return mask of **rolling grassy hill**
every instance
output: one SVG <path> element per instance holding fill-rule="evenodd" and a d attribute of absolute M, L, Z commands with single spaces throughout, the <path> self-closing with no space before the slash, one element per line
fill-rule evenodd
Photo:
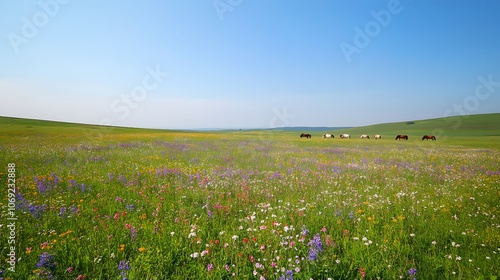
<path fill-rule="evenodd" d="M 410 121 L 411 125 L 407 122 L 387 123 L 346 129 L 344 133 L 350 133 L 355 135 L 362 134 L 386 134 L 391 135 L 404 134 L 420 136 L 427 134 L 457 136 L 500 136 L 500 113 L 494 114 L 482 114 L 463 116 L 455 116 L 451 117 L 421 120 Z"/>
<path fill-rule="evenodd" d="M 333 133 L 337 137 L 342 133 L 350 133 L 353 139 L 358 138 L 362 134 L 368 134 L 371 138 L 375 134 L 381 134 L 384 140 L 393 140 L 397 134 L 408 134 L 411 140 L 420 140 L 423 135 L 428 134 L 435 135 L 440 143 L 445 141 L 449 144 L 480 146 L 491 146 L 500 147 L 500 113 L 492 113 L 431 119 L 379 124 L 359 127 L 319 131 L 317 129 L 304 127 L 300 131 L 283 129 L 240 131 L 236 130 L 220 131 L 181 131 L 154 129 L 148 129 L 117 127 L 109 127 L 94 125 L 5 117 L 0 117 L 0 143 L 11 143 L 15 141 L 44 141 L 49 138 L 54 142 L 54 137 L 48 138 L 44 136 L 57 136 L 58 139 L 71 142 L 84 142 L 89 140 L 93 141 L 108 138 L 108 136 L 118 140 L 132 139 L 138 136 L 142 138 L 161 138 L 167 135 L 176 135 L 180 137 L 204 137 L 217 134 L 228 133 L 244 136 L 276 134 L 287 137 L 287 135 L 294 136 L 300 132 L 308 132 L 313 134 L 313 138 L 317 138 L 326 133 Z"/>
<path fill-rule="evenodd" d="M 303 127 L 299 130 L 276 129 L 270 130 L 258 130 L 238 132 L 232 132 L 235 134 L 265 138 L 274 133 L 275 137 L 278 135 L 285 138 L 289 137 L 298 138 L 300 133 L 303 132 L 312 134 L 314 140 L 321 139 L 321 136 L 326 133 L 331 133 L 335 135 L 335 141 L 338 141 L 339 135 L 343 133 L 351 134 L 351 141 L 367 141 L 364 139 L 359 139 L 360 135 L 367 134 L 373 139 L 374 134 L 381 134 L 384 143 L 394 143 L 395 136 L 399 134 L 407 134 L 411 142 L 421 142 L 422 135 L 435 135 L 438 140 L 435 144 L 440 145 L 450 145 L 491 148 L 500 148 L 500 113 L 493 113 L 491 114 L 480 114 L 464 116 L 419 120 L 414 120 L 392 123 L 375 124 L 375 125 L 347 128 L 331 128 L 323 130 L 319 130 L 314 128 Z"/>
<path fill-rule="evenodd" d="M 171 134 L 180 133 L 186 133 L 173 130 L 164 130 L 137 128 L 117 127 L 93 125 L 42 120 L 5 117 L 0 117 L 0 143 L 20 143 L 24 141 L 38 141 L 42 142 L 47 141 L 51 142 L 58 141 L 62 141 L 70 143 L 87 142 L 97 142 L 103 140 L 121 140 L 141 138 L 159 138 L 167 132 Z M 193 136 L 202 133 L 194 132 L 188 132 Z"/>
<path fill-rule="evenodd" d="M 407 134 L 410 140 L 416 140 L 421 141 L 423 135 L 435 135 L 439 142 L 452 145 L 458 145 L 478 147 L 493 147 L 500 148 L 500 113 L 494 113 L 490 114 L 480 114 L 464 116 L 457 116 L 442 118 L 419 120 L 408 121 L 393 123 L 386 123 L 347 129 L 342 131 L 342 133 L 350 133 L 354 138 L 358 138 L 362 134 L 368 134 L 371 138 L 375 134 L 381 134 L 383 139 L 389 139 L 394 140 L 396 135 L 401 134 Z"/>

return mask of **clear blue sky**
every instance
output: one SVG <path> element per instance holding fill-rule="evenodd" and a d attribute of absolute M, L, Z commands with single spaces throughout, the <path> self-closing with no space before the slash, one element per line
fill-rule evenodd
<path fill-rule="evenodd" d="M 225 0 L 107 1 L 42 0 L 38 1 L 0 1 L 0 115 L 88 123 L 160 128 L 266 128 L 278 126 L 357 126 L 379 123 L 441 117 L 447 115 L 500 112 L 500 1 L 438 1 L 424 0 L 355 1 Z"/>

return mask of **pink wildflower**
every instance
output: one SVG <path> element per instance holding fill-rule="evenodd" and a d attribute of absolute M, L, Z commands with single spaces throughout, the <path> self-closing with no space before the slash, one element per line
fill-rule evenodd
<path fill-rule="evenodd" d="M 361 267 L 359 270 L 360 273 L 362 278 L 364 278 L 366 274 L 364 270 L 365 269 Z"/>

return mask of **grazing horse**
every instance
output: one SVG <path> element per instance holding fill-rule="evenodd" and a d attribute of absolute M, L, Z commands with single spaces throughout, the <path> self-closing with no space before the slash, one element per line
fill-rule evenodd
<path fill-rule="evenodd" d="M 321 137 L 324 138 L 334 138 L 334 135 L 332 134 L 325 134 Z"/>
<path fill-rule="evenodd" d="M 342 134 L 341 133 L 340 138 L 350 138 L 350 134 Z"/>
<path fill-rule="evenodd" d="M 381 135 L 377 134 L 374 136 L 374 139 L 381 139 Z"/>
<path fill-rule="evenodd" d="M 311 134 L 302 133 L 300 136 L 300 138 L 304 138 L 302 137 L 308 138 L 312 138 Z"/>
<path fill-rule="evenodd" d="M 397 135 L 395 140 L 400 140 L 401 139 L 408 140 L 408 136 L 406 135 Z"/>
<path fill-rule="evenodd" d="M 370 137 L 368 135 L 364 134 L 359 137 L 362 139 L 369 139 Z"/>
<path fill-rule="evenodd" d="M 430 139 L 434 141 L 435 139 L 436 141 L 436 137 L 432 135 L 424 135 L 422 138 L 422 142 L 424 139 L 428 140 Z"/>

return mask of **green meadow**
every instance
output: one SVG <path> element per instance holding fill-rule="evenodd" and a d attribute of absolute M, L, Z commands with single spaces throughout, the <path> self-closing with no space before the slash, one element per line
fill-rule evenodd
<path fill-rule="evenodd" d="M 235 130 L 207 132 L 120 128 L 0 117 L 0 179 L 3 193 L 0 202 L 0 246 L 1 250 L 0 278 L 7 279 L 498 279 L 500 270 L 500 114 L 485 114 L 384 124 L 331 131 L 311 132 L 312 139 L 299 138 L 300 133 L 283 130 Z M 424 134 L 437 136 L 437 141 L 421 140 Z M 322 133 L 334 133 L 335 139 L 321 139 Z M 395 140 L 396 134 L 408 134 L 409 140 Z M 341 133 L 351 133 L 351 139 L 339 139 Z M 369 134 L 371 139 L 359 139 L 360 134 Z M 383 139 L 373 140 L 373 134 L 381 134 Z"/>

